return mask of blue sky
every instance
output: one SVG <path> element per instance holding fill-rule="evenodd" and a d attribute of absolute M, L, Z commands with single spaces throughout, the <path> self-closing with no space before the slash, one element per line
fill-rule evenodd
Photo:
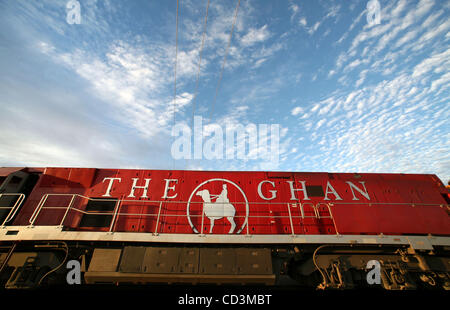
<path fill-rule="evenodd" d="M 174 103 L 174 85 L 176 1 L 80 1 L 81 24 L 67 24 L 66 1 L 5 1 L 0 2 L 0 165 L 102 167 L 163 169 L 260 170 L 264 169 L 290 171 L 435 173 L 446 183 L 450 176 L 450 111 L 449 96 L 450 66 L 450 2 L 437 0 L 407 1 L 379 1 L 381 22 L 370 26 L 367 20 L 366 1 L 261 1 L 241 0 L 236 23 L 216 101 L 212 108 L 237 1 L 211 0 L 194 113 L 209 122 L 219 124 L 280 124 L 279 164 L 268 167 L 263 160 L 174 160 L 171 155 L 171 131 L 175 121 L 191 124 L 206 1 L 181 0 L 179 10 L 177 74 L 177 98 Z"/>

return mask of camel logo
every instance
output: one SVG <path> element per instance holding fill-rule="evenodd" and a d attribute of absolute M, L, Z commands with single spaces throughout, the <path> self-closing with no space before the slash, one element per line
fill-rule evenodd
<path fill-rule="evenodd" d="M 249 207 L 247 197 L 241 188 L 235 183 L 226 179 L 217 178 L 208 180 L 202 183 L 195 188 L 188 199 L 187 208 L 187 217 L 192 230 L 196 233 L 207 231 L 208 221 L 209 219 L 209 234 L 217 233 L 240 234 L 248 223 Z M 216 230 L 214 228 L 216 221 Z M 203 227 L 199 229 L 196 227 Z"/>

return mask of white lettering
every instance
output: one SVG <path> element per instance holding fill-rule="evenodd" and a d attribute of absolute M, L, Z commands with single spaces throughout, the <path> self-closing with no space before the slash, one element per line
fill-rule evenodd
<path fill-rule="evenodd" d="M 108 177 L 103 179 L 103 182 L 104 184 L 105 180 L 109 180 L 109 183 L 105 194 L 101 196 L 106 197 L 111 197 L 110 192 L 112 188 L 113 184 L 113 183 L 115 180 L 119 180 L 119 182 L 121 182 L 121 178 L 114 178 Z"/>
<path fill-rule="evenodd" d="M 212 300 L 213 297 L 201 297 L 197 296 L 197 297 L 190 296 L 189 297 L 187 293 L 184 297 L 182 296 L 180 296 L 178 300 L 178 304 L 183 305 L 205 305 L 207 309 L 208 308 L 210 307 Z"/>
<path fill-rule="evenodd" d="M 364 191 L 359 188 L 351 182 L 350 181 L 346 181 L 347 184 L 349 184 L 351 190 L 353 195 L 353 199 L 351 200 L 359 200 L 355 195 L 354 191 L 352 190 L 354 189 L 357 191 L 367 199 L 370 200 L 369 194 L 368 193 L 366 189 L 364 183 L 366 183 L 362 181 L 358 182 L 361 183 L 364 189 Z"/>
<path fill-rule="evenodd" d="M 262 190 L 262 185 L 265 183 L 270 183 L 274 188 L 275 184 L 275 183 L 271 181 L 267 180 L 263 180 L 265 181 L 261 181 L 258 186 L 257 191 L 260 197 L 265 200 L 271 200 L 277 197 L 276 196 L 277 191 L 275 190 L 269 190 L 270 194 L 271 192 L 271 197 L 268 198 L 263 195 Z"/>
<path fill-rule="evenodd" d="M 171 186 L 169 186 L 169 183 L 173 181 L 176 183 L 178 183 L 178 179 L 165 179 L 166 183 L 164 193 L 165 194 L 161 197 L 164 199 L 166 198 L 171 199 L 176 197 L 177 195 L 177 193 L 174 193 L 176 194 L 172 196 L 168 196 L 168 191 L 171 190 L 175 190 L 175 185 Z"/>
<path fill-rule="evenodd" d="M 287 181 L 288 184 L 289 182 L 291 193 L 291 200 L 298 200 L 295 196 L 295 191 L 302 191 L 304 195 L 304 200 L 310 200 L 308 197 L 306 189 L 305 181 L 299 181 L 302 185 L 303 186 L 299 189 L 294 189 L 293 185 L 294 181 Z"/>
<path fill-rule="evenodd" d="M 222 303 L 226 305 L 255 305 L 270 304 L 270 297 L 273 295 L 247 295 L 242 294 L 238 295 L 233 294 L 229 295 L 224 295 L 222 298 Z"/>
<path fill-rule="evenodd" d="M 324 200 L 331 200 L 328 198 L 328 194 L 332 194 L 335 195 L 337 201 L 338 200 L 342 200 L 342 199 L 338 194 L 336 191 L 331 185 L 329 181 L 327 181 L 327 184 L 325 196 Z M 328 190 L 331 189 L 330 191 Z"/>
<path fill-rule="evenodd" d="M 139 179 L 140 178 L 131 178 L 133 179 L 133 183 L 131 191 L 128 197 L 132 197 L 133 198 L 135 197 L 134 194 L 135 189 L 140 188 L 144 189 L 143 193 L 141 197 L 142 198 L 148 198 L 147 195 L 147 194 L 149 183 L 151 179 L 147 178 L 143 179 L 145 180 L 145 185 L 143 186 L 138 186 L 136 185 Z"/>

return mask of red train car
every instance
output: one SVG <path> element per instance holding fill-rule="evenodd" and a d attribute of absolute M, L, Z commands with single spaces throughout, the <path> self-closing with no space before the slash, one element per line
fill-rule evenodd
<path fill-rule="evenodd" d="M 369 261 L 378 261 L 381 267 L 380 285 L 387 289 L 430 287 L 450 288 L 449 268 L 450 224 L 448 191 L 435 175 L 405 174 L 198 171 L 74 168 L 0 168 L 0 239 L 3 251 L 0 255 L 0 283 L 5 288 L 18 288 L 65 282 L 67 270 L 63 265 L 71 260 L 80 262 L 83 284 L 104 283 L 263 283 L 271 285 L 294 284 L 324 288 L 346 288 L 369 285 L 366 276 Z"/>

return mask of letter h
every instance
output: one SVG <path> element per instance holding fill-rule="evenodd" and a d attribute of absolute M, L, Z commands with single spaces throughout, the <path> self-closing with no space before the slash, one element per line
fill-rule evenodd
<path fill-rule="evenodd" d="M 145 178 L 145 185 L 143 186 L 137 186 L 137 181 L 138 183 L 139 178 L 131 178 L 133 179 L 133 183 L 131 191 L 128 197 L 132 197 L 133 198 L 135 197 L 134 194 L 135 189 L 140 188 L 144 189 L 143 193 L 141 197 L 144 198 L 148 198 L 147 195 L 147 193 L 149 185 L 151 179 L 149 178 Z"/>

